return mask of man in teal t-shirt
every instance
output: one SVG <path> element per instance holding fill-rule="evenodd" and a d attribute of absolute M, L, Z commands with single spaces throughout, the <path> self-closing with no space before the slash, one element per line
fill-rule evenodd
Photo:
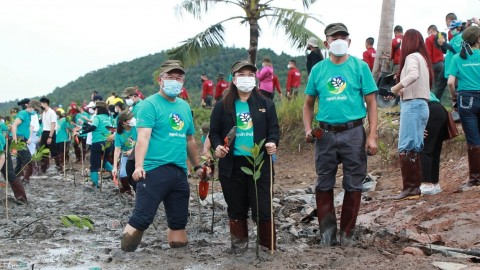
<path fill-rule="evenodd" d="M 317 176 L 316 191 L 317 215 L 322 236 L 321 243 L 328 246 L 335 245 L 337 228 L 333 198 L 333 191 L 338 164 L 343 163 L 343 186 L 345 193 L 341 215 L 340 230 L 340 244 L 350 246 L 361 201 L 362 181 L 366 177 L 367 167 L 367 155 L 366 150 L 373 155 L 377 150 L 376 136 L 377 126 L 376 92 L 377 88 L 367 64 L 361 60 L 347 54 L 350 43 L 349 34 L 346 26 L 342 23 L 332 23 L 325 28 L 326 37 L 324 44 L 330 53 L 329 57 L 312 68 L 305 91 L 306 97 L 303 112 L 303 119 L 307 140 L 312 142 L 314 133 L 316 137 L 315 155 Z M 320 126 L 321 131 L 312 133 L 312 123 L 315 102 L 318 96 L 318 111 L 316 118 Z M 370 132 L 366 138 L 363 122 L 367 112 Z"/>
<path fill-rule="evenodd" d="M 190 192 L 187 177 L 187 168 L 186 163 L 187 155 L 197 174 L 201 175 L 203 169 L 199 165 L 195 140 L 193 135 L 195 131 L 190 107 L 187 102 L 177 97 L 181 90 L 185 77 L 185 72 L 181 62 L 176 60 L 168 60 L 160 67 L 158 79 L 160 91 L 144 100 L 136 116 L 137 120 L 137 129 L 138 139 L 135 148 L 135 170 L 132 178 L 137 181 L 135 209 L 124 231 L 120 249 L 127 251 L 134 251 L 140 243 L 143 233 L 153 221 L 159 205 L 163 201 L 167 220 L 167 240 L 172 248 L 185 246 L 188 240 L 185 229 L 188 219 L 188 208 Z"/>

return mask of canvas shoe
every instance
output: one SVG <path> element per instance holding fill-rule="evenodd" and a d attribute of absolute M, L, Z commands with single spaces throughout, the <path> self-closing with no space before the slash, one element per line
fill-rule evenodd
<path fill-rule="evenodd" d="M 439 193 L 443 191 L 438 183 L 436 184 L 425 183 L 424 185 L 423 182 L 420 188 L 421 192 L 421 194 L 428 195 L 434 195 Z"/>

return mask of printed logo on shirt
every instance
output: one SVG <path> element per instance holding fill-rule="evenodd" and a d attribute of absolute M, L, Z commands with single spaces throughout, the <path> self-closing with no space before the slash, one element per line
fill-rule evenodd
<path fill-rule="evenodd" d="M 338 76 L 336 77 L 332 77 L 327 84 L 328 90 L 331 94 L 333 94 L 337 95 L 342 93 L 345 89 L 347 85 L 346 81 L 345 80 L 342 76 Z"/>
<path fill-rule="evenodd" d="M 242 113 L 238 113 L 237 116 L 237 127 L 241 130 L 248 130 L 253 127 L 253 123 L 249 112 L 244 112 Z"/>
<path fill-rule="evenodd" d="M 171 113 L 169 117 L 170 119 L 170 124 L 173 130 L 179 131 L 183 129 L 184 125 L 184 122 L 179 114 L 175 113 Z"/>

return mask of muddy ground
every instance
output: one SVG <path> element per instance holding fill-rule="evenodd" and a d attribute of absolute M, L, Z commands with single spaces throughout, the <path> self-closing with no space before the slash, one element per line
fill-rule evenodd
<path fill-rule="evenodd" d="M 430 244 L 461 249 L 480 249 L 480 210 L 478 206 L 479 189 L 475 188 L 461 193 L 456 193 L 457 187 L 467 179 L 468 165 L 465 151 L 461 145 L 448 144 L 442 159 L 441 178 L 442 193 L 432 196 L 423 196 L 418 200 L 394 202 L 387 198 L 399 191 L 401 184 L 399 170 L 394 161 L 394 154 L 369 157 L 369 172 L 377 181 L 375 191 L 364 193 L 357 228 L 358 244 L 353 247 L 322 247 L 318 245 L 317 222 L 315 218 L 306 222 L 301 222 L 314 204 L 314 195 L 309 193 L 315 179 L 312 146 L 304 144 L 294 150 L 279 150 L 276 166 L 275 209 L 278 234 L 278 250 L 272 255 L 261 251 L 261 260 L 255 259 L 255 226 L 250 222 L 250 247 L 247 253 L 241 256 L 236 256 L 225 253 L 229 246 L 229 235 L 225 208 L 217 193 L 213 234 L 211 230 L 212 205 L 204 203 L 199 206 L 195 191 L 196 180 L 191 178 L 191 215 L 187 229 L 190 242 L 186 248 L 169 249 L 165 238 L 166 222 L 162 205 L 159 209 L 154 224 L 146 232 L 140 247 L 134 254 L 120 251 L 120 236 L 134 206 L 134 201 L 114 191 L 112 180 L 105 180 L 102 191 L 88 189 L 88 183 L 83 182 L 81 174 L 81 164 L 75 164 L 75 187 L 71 171 L 65 177 L 51 167 L 47 176 L 35 176 L 26 187 L 29 205 L 18 205 L 8 191 L 8 220 L 6 216 L 5 188 L 0 189 L 0 269 L 258 269 L 463 269 L 475 268 L 477 259 L 471 256 L 461 258 L 449 256 L 460 253 L 437 252 Z M 70 214 L 90 218 L 94 223 L 94 230 L 63 226 L 59 217 Z M 337 180 L 336 195 L 342 191 L 341 186 Z M 218 181 L 214 188 L 220 192 Z M 338 219 L 341 206 L 337 206 Z M 428 246 L 417 250 L 415 246 Z"/>

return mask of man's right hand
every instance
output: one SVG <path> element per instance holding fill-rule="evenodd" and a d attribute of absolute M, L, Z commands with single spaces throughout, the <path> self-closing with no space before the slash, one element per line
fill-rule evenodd
<path fill-rule="evenodd" d="M 142 168 L 144 167 L 136 167 L 134 172 L 133 172 L 132 176 L 135 181 L 138 181 L 145 178 L 146 177 L 146 173 L 144 169 Z"/>
<path fill-rule="evenodd" d="M 220 145 L 215 149 L 215 153 L 216 157 L 221 158 L 225 157 L 228 152 L 229 152 L 229 148 L 227 147 L 222 146 L 224 145 Z"/>
<path fill-rule="evenodd" d="M 312 134 L 312 130 L 307 130 L 305 135 L 305 141 L 308 143 L 312 143 L 314 142 L 314 138 Z"/>

